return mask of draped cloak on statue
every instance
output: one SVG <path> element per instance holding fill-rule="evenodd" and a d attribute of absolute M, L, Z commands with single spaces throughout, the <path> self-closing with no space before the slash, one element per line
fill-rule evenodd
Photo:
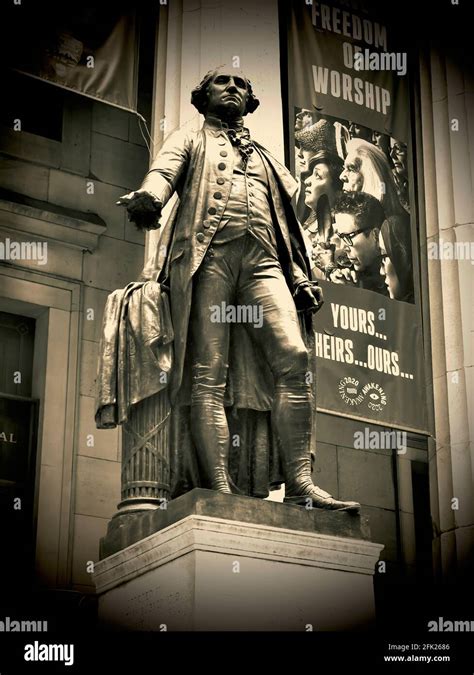
<path fill-rule="evenodd" d="M 154 193 L 164 206 L 175 190 L 180 198 L 163 230 L 157 246 L 136 282 L 109 296 L 105 311 L 97 382 L 96 423 L 99 428 L 108 428 L 127 421 L 137 403 L 153 395 L 161 398 L 160 409 L 169 413 L 167 436 L 170 466 L 170 495 L 174 498 L 201 484 L 197 454 L 190 432 L 191 371 L 188 327 L 192 299 L 193 279 L 219 225 L 229 196 L 234 163 L 234 152 L 223 125 L 217 118 L 207 119 L 199 132 L 179 131 L 169 137 L 154 160 L 141 187 Z M 274 387 L 273 376 L 262 351 L 252 342 L 243 324 L 233 323 L 230 327 L 229 368 L 224 402 L 230 431 L 229 471 L 232 480 L 242 493 L 257 497 L 267 497 L 270 489 L 283 483 L 277 440 L 272 432 L 271 414 Z M 270 205 L 281 266 L 292 295 L 299 280 L 310 276 L 310 266 L 301 229 L 290 203 L 298 185 L 287 169 L 274 159 L 266 149 L 255 142 L 255 150 L 262 158 L 268 177 Z M 312 316 L 299 314 L 302 334 L 310 353 L 311 371 L 309 377 L 315 395 Z M 222 193 L 218 203 L 212 198 L 215 189 Z M 169 299 L 161 288 L 159 282 L 169 287 Z M 170 338 L 174 334 L 170 356 Z M 168 320 L 170 311 L 172 328 Z"/>

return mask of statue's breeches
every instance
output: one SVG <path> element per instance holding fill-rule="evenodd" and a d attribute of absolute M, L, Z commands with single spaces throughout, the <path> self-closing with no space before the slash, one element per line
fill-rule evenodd
<path fill-rule="evenodd" d="M 308 458 L 310 451 L 312 400 L 311 386 L 308 382 L 309 356 L 302 337 L 295 305 L 277 257 L 266 250 L 252 234 L 248 233 L 235 240 L 211 246 L 194 281 L 190 326 L 190 337 L 192 372 L 192 431 L 207 484 L 215 489 L 222 489 L 222 478 L 228 452 L 229 434 L 224 407 L 224 397 L 227 378 L 230 333 L 232 322 L 242 323 L 266 360 L 274 376 L 275 390 L 272 411 L 272 421 L 280 443 L 307 448 Z M 219 477 L 212 469 L 216 464 L 222 469 Z"/>

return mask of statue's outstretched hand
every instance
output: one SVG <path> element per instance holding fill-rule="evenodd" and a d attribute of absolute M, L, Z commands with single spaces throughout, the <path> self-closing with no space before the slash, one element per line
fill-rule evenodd
<path fill-rule="evenodd" d="M 119 198 L 116 204 L 121 206 L 125 206 L 127 210 L 129 221 L 134 222 L 139 229 L 158 229 L 160 226 L 159 219 L 161 215 L 162 204 L 158 198 L 152 192 L 142 189 L 131 192 Z"/>
<path fill-rule="evenodd" d="M 323 292 L 321 288 L 314 282 L 307 281 L 299 286 L 295 294 L 295 303 L 298 311 L 310 312 L 313 313 L 318 311 L 324 303 Z"/>

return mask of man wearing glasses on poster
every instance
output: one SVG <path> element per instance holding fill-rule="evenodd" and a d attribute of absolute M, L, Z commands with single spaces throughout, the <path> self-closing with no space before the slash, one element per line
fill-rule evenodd
<path fill-rule="evenodd" d="M 388 295 L 387 288 L 385 284 L 385 276 L 380 274 L 381 260 L 381 253 L 379 245 L 379 234 L 385 219 L 384 211 L 380 203 L 375 197 L 363 192 L 342 192 L 334 205 L 334 237 L 340 240 L 347 252 L 351 268 L 343 268 L 335 265 L 332 269 L 327 270 L 327 278 L 334 283 L 344 284 L 351 283 L 365 289 Z"/>

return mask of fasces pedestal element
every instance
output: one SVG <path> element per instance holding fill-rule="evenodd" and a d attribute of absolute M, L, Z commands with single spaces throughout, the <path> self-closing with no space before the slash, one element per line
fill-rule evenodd
<path fill-rule="evenodd" d="M 167 392 L 162 391 L 143 400 L 131 407 L 128 420 L 123 426 L 123 434 L 121 484 L 121 501 L 118 506 L 118 514 L 155 509 L 170 497 L 169 429 L 170 409 Z"/>
<path fill-rule="evenodd" d="M 99 599 L 99 619 L 104 626 L 118 629 L 152 631 L 168 630 L 207 631 L 234 630 L 244 631 L 319 630 L 346 630 L 371 626 L 374 619 L 373 574 L 382 546 L 368 541 L 367 525 L 363 516 L 315 510 L 306 512 L 303 508 L 239 496 L 218 494 L 198 489 L 169 504 L 169 511 L 176 504 L 175 512 L 167 515 L 169 524 L 97 563 L 94 578 Z M 246 511 L 246 520 L 235 520 L 235 511 L 241 516 Z M 297 529 L 282 526 L 293 521 Z M 215 515 L 215 511 L 222 511 L 222 517 Z"/>

